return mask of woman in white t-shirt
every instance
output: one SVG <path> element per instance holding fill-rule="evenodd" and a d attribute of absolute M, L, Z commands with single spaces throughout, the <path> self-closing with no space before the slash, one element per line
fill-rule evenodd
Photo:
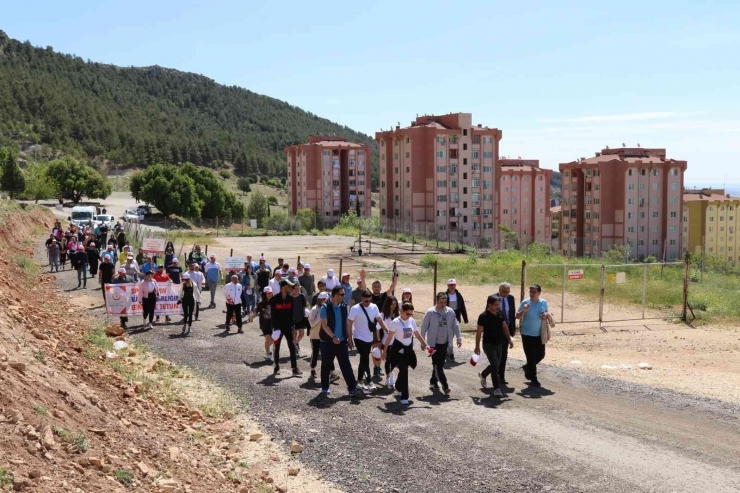
<path fill-rule="evenodd" d="M 394 319 L 400 316 L 400 312 L 398 300 L 395 296 L 388 296 L 382 308 L 381 315 L 387 327 L 389 328 Z M 387 376 L 386 387 L 392 387 L 395 382 L 391 368 L 391 362 L 389 357 L 385 361 L 385 372 Z M 385 345 L 386 341 L 389 336 L 388 331 L 382 331 L 381 338 L 381 350 Z M 389 345 L 393 343 L 393 336 L 390 336 L 391 338 Z"/>
<path fill-rule="evenodd" d="M 390 341 L 393 340 L 390 356 L 391 360 L 391 368 L 399 368 L 399 373 L 394 388 L 401 393 L 401 404 L 409 405 L 408 368 L 416 368 L 417 360 L 413 345 L 414 336 L 420 341 L 422 350 L 426 348 L 427 344 L 420 332 L 413 317 L 414 306 L 406 301 L 401 308 L 401 315 L 392 322 L 389 328 L 390 334 L 384 345 L 383 357 L 387 359 Z"/>

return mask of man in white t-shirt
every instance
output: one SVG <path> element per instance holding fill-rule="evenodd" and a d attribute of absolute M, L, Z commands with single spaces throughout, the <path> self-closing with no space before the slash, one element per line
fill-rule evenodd
<path fill-rule="evenodd" d="M 270 280 L 268 285 L 273 291 L 273 293 L 278 293 L 280 290 L 280 284 L 283 279 L 283 274 L 282 270 L 278 270 L 274 273 L 274 277 Z"/>
<path fill-rule="evenodd" d="M 369 290 L 365 290 L 362 294 L 362 302 L 351 307 L 348 316 L 348 333 L 354 340 L 360 359 L 358 370 L 358 386 L 362 387 L 366 390 L 374 391 L 376 388 L 371 380 L 370 365 L 370 353 L 373 346 L 379 343 L 378 325 L 387 331 L 388 329 L 377 306 L 371 302 L 372 298 L 372 294 Z"/>
<path fill-rule="evenodd" d="M 336 277 L 333 269 L 329 269 L 326 276 L 322 277 L 321 280 L 324 281 L 326 287 L 325 289 L 329 291 L 333 290 L 333 287 L 341 285 L 340 280 Z"/>

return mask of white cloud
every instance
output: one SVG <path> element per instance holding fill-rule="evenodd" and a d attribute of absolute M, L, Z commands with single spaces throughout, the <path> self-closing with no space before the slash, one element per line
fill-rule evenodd
<path fill-rule="evenodd" d="M 658 119 L 674 118 L 682 115 L 677 112 L 647 112 L 645 113 L 638 113 L 611 115 L 589 116 L 556 120 L 561 122 L 576 123 L 589 123 L 612 122 L 639 121 Z"/>

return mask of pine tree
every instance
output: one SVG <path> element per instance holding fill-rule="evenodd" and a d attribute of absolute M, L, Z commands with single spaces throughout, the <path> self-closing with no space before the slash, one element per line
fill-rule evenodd
<path fill-rule="evenodd" d="M 15 196 L 15 194 L 23 192 L 25 188 L 25 179 L 21 170 L 16 161 L 15 155 L 8 149 L 4 148 L 0 148 L 0 165 L 2 172 L 0 179 L 0 183 L 2 190 L 8 192 L 12 200 Z"/>

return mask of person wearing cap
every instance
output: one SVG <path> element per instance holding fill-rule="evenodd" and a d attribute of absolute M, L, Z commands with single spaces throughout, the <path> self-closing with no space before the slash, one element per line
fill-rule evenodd
<path fill-rule="evenodd" d="M 419 330 L 413 317 L 414 308 L 413 304 L 407 302 L 402 304 L 399 317 L 393 320 L 389 328 L 389 334 L 382 351 L 382 359 L 391 359 L 391 371 L 398 367 L 398 375 L 394 387 L 401 395 L 400 404 L 409 405 L 408 368 L 416 369 L 417 359 L 413 345 L 414 336 L 420 341 L 422 351 L 427 348 L 427 341 Z M 389 345 L 391 349 L 389 354 Z"/>
<path fill-rule="evenodd" d="M 537 377 L 537 365 L 545 358 L 545 345 L 542 341 L 541 335 L 542 323 L 548 318 L 548 305 L 545 299 L 541 298 L 541 286 L 537 284 L 532 284 L 529 289 L 529 297 L 522 301 L 516 314 L 516 318 L 520 320 L 520 333 L 523 347 L 527 362 L 523 367 L 525 374 L 525 378 L 530 381 L 530 386 L 535 387 L 540 387 L 541 385 Z"/>
<path fill-rule="evenodd" d="M 321 278 L 325 285 L 327 290 L 331 292 L 335 286 L 340 285 L 340 280 L 336 278 L 334 269 L 328 269 L 326 275 Z"/>
<path fill-rule="evenodd" d="M 434 391 L 439 389 L 441 383 L 443 392 L 449 395 L 450 391 L 444 369 L 448 346 L 452 345 L 454 336 L 457 340 L 457 346 L 462 347 L 462 337 L 458 321 L 453 310 L 447 306 L 448 296 L 446 292 L 439 292 L 436 296 L 436 305 L 427 310 L 422 321 L 421 334 L 434 350 L 431 358 L 433 367 L 430 382 L 430 389 Z"/>
<path fill-rule="evenodd" d="M 167 275 L 171 278 L 172 283 L 177 284 L 181 284 L 181 277 L 183 270 L 179 263 L 179 258 L 173 257 L 170 264 L 166 269 Z"/>
<path fill-rule="evenodd" d="M 171 282 L 171 278 L 164 271 L 164 265 L 158 265 L 155 273 L 153 277 L 155 282 L 160 283 Z M 171 322 L 170 316 L 166 315 L 164 320 L 167 322 Z M 160 320 L 160 316 L 156 316 L 156 321 L 159 322 Z"/>
<path fill-rule="evenodd" d="M 318 296 L 323 292 L 328 292 L 325 287 L 325 284 L 323 280 L 319 280 L 317 283 L 317 292 L 312 296 L 311 301 L 312 306 L 316 305 L 318 301 Z"/>
<path fill-rule="evenodd" d="M 123 256 L 124 252 L 126 256 L 130 253 L 133 255 L 134 254 L 134 250 L 132 246 L 130 245 L 130 241 L 126 240 L 121 252 L 123 258 Z"/>
<path fill-rule="evenodd" d="M 267 361 L 272 361 L 272 348 L 273 342 L 271 336 L 272 332 L 271 309 L 271 299 L 273 296 L 273 290 L 269 287 L 263 287 L 262 298 L 257 304 L 252 315 L 258 317 L 259 325 L 261 332 L 264 337 L 265 359 Z"/>
<path fill-rule="evenodd" d="M 81 287 L 86 288 L 88 261 L 88 255 L 81 243 L 76 245 L 78 245 L 71 256 L 72 267 L 77 271 L 78 284 L 77 289 Z"/>
<path fill-rule="evenodd" d="M 377 390 L 371 380 L 370 363 L 370 353 L 374 345 L 377 345 L 380 341 L 378 330 L 388 330 L 377 306 L 371 302 L 373 293 L 366 289 L 362 294 L 362 299 L 361 303 L 353 306 L 349 311 L 347 322 L 347 329 L 348 335 L 354 342 L 360 357 L 357 380 L 359 386 L 365 390 L 372 391 Z"/>
<path fill-rule="evenodd" d="M 201 271 L 206 262 L 206 257 L 205 253 L 201 251 L 200 245 L 194 245 L 194 249 L 190 253 L 188 259 L 189 262 L 194 262 L 198 267 Z"/>
<path fill-rule="evenodd" d="M 509 348 L 513 348 L 513 342 L 511 338 L 505 316 L 501 310 L 501 297 L 497 294 L 488 296 L 486 310 L 479 315 L 477 323 L 475 354 L 481 356 L 481 337 L 483 341 L 483 350 L 490 364 L 482 371 L 478 373 L 482 388 L 487 388 L 487 376 L 491 375 L 494 390 L 493 395 L 499 397 L 503 396 L 500 386 L 499 371 L 502 341 L 506 341 Z"/>
<path fill-rule="evenodd" d="M 146 261 L 148 257 L 144 252 L 142 248 L 139 248 L 139 250 L 135 257 L 135 259 L 138 265 L 143 266 L 143 265 Z"/>
<path fill-rule="evenodd" d="M 454 311 L 458 323 L 463 322 L 467 324 L 468 322 L 468 316 L 463 295 L 456 289 L 457 283 L 455 279 L 449 279 L 447 283 L 447 298 L 448 296 L 447 306 Z M 451 343 L 448 347 L 447 357 L 451 361 L 455 361 L 453 345 Z"/>
<path fill-rule="evenodd" d="M 112 278 L 111 283 L 112 284 L 135 283 L 134 278 L 128 275 L 126 270 L 123 266 L 117 270 L 117 275 Z M 126 329 L 126 325 L 128 321 L 128 317 L 124 316 L 120 316 L 120 324 L 123 329 Z"/>
<path fill-rule="evenodd" d="M 51 242 L 47 248 L 50 265 L 50 272 L 56 271 L 57 272 L 59 271 L 60 251 L 60 247 L 56 238 L 53 238 Z"/>
<path fill-rule="evenodd" d="M 215 308 L 215 295 L 218 284 L 222 278 L 222 274 L 220 264 L 216 260 L 216 256 L 212 253 L 209 257 L 209 262 L 204 265 L 204 272 L 207 285 L 210 292 L 210 301 L 209 308 Z"/>
<path fill-rule="evenodd" d="M 115 270 L 115 264 L 111 260 L 111 256 L 103 256 L 102 262 L 99 267 L 98 280 L 101 286 L 101 291 L 104 300 L 104 304 L 106 303 L 105 288 L 105 284 L 111 284 Z"/>
<path fill-rule="evenodd" d="M 355 305 L 358 304 L 362 301 L 362 294 L 365 290 L 363 280 L 360 276 L 356 280 L 357 287 L 352 291 L 350 303 L 350 308 Z"/>
<path fill-rule="evenodd" d="M 156 271 L 157 267 L 155 260 L 155 258 L 153 254 L 149 253 L 146 257 L 146 261 L 144 263 L 141 267 L 142 272 L 151 271 L 154 273 Z"/>
<path fill-rule="evenodd" d="M 283 279 L 283 273 L 281 269 L 275 270 L 274 276 L 269 282 L 269 287 L 272 289 L 273 293 L 278 293 L 281 287 L 281 283 Z"/>
<path fill-rule="evenodd" d="M 295 268 L 289 268 L 285 277 L 287 279 L 292 283 L 295 284 L 299 284 L 298 281 Z"/>
<path fill-rule="evenodd" d="M 153 320 L 156 307 L 156 303 L 158 296 L 158 287 L 152 271 L 149 270 L 144 272 L 144 279 L 139 286 L 139 299 L 142 305 L 144 323 L 146 323 L 148 318 L 147 329 L 153 329 Z"/>
<path fill-rule="evenodd" d="M 283 269 L 284 259 L 282 258 L 278 258 L 277 266 L 276 267 L 272 273 L 272 274 L 274 278 L 275 273 L 278 271 Z"/>
<path fill-rule="evenodd" d="M 312 299 L 316 291 L 315 284 L 315 278 L 311 271 L 311 265 L 307 263 L 303 265 L 303 272 L 298 278 L 298 282 L 302 287 L 308 299 Z"/>
<path fill-rule="evenodd" d="M 98 269 L 99 261 L 99 253 L 94 242 L 89 242 L 86 252 L 88 256 L 88 261 L 90 277 L 94 279 L 97 278 Z"/>
<path fill-rule="evenodd" d="M 333 362 L 336 357 L 350 395 L 354 395 L 359 392 L 349 357 L 349 350 L 354 349 L 354 344 L 347 331 L 348 308 L 344 301 L 344 289 L 340 286 L 335 286 L 331 291 L 331 300 L 321 307 L 320 314 L 322 329 L 320 333 L 320 349 L 322 362 L 321 375 L 321 381 L 322 393 L 326 395 L 330 394 L 330 372 L 333 367 Z"/>
<path fill-rule="evenodd" d="M 179 298 L 178 304 L 182 306 L 183 314 L 183 323 L 182 334 L 189 333 L 192 327 L 193 315 L 196 304 L 200 302 L 200 290 L 194 285 L 188 272 L 186 272 L 181 276 L 182 280 L 182 287 Z"/>
<path fill-rule="evenodd" d="M 100 255 L 100 261 L 102 262 L 104 257 L 108 257 L 111 264 L 115 265 L 118 261 L 118 256 L 114 246 L 109 244 L 106 249 L 106 250 L 102 251 Z"/>
<path fill-rule="evenodd" d="M 126 270 L 126 275 L 131 277 L 133 280 L 133 282 L 137 282 L 139 278 L 143 276 L 142 272 L 139 270 L 139 266 L 134 259 L 133 254 L 129 252 L 126 258 L 126 262 L 121 266 Z"/>
<path fill-rule="evenodd" d="M 275 342 L 274 349 L 275 375 L 279 374 L 280 370 L 279 361 L 279 355 L 281 343 L 284 337 L 287 342 L 290 354 L 291 366 L 294 375 L 299 376 L 303 373 L 297 368 L 296 351 L 294 340 L 294 318 L 293 309 L 294 301 L 291 291 L 293 287 L 292 283 L 286 279 L 280 280 L 280 291 L 275 294 L 270 301 L 271 308 L 272 326 L 273 331 L 280 330 L 280 336 Z"/>
<path fill-rule="evenodd" d="M 242 286 L 239 282 L 238 276 L 235 274 L 231 276 L 231 282 L 224 286 L 224 292 L 226 300 L 226 320 L 225 324 L 226 330 L 228 333 L 232 317 L 236 317 L 237 333 L 243 333 L 242 322 L 242 311 L 241 307 L 242 293 Z"/>
<path fill-rule="evenodd" d="M 308 317 L 310 326 L 309 335 L 312 350 L 310 368 L 311 372 L 309 377 L 315 380 L 317 376 L 316 371 L 320 349 L 321 315 L 321 308 L 329 299 L 329 294 L 323 291 L 317 294 L 317 300 L 310 312 Z M 334 379 L 334 363 L 332 360 L 330 371 L 330 381 Z"/>
<path fill-rule="evenodd" d="M 345 289 L 345 300 L 351 300 L 352 294 L 353 289 L 350 283 L 350 273 L 343 273 L 341 279 L 340 285 Z"/>
<path fill-rule="evenodd" d="M 242 287 L 242 303 L 244 315 L 252 313 L 256 304 L 256 298 L 255 294 L 256 286 L 256 276 L 254 273 L 253 264 L 250 262 L 245 262 L 244 268 L 239 277 L 240 283 Z"/>
<path fill-rule="evenodd" d="M 256 277 L 257 293 L 256 291 L 257 298 L 256 300 L 258 304 L 261 300 L 262 295 L 264 295 L 264 289 L 269 286 L 270 282 L 271 272 L 269 265 L 267 265 L 266 260 L 263 255 L 260 259 L 258 267 L 255 273 Z"/>
<path fill-rule="evenodd" d="M 407 287 L 402 289 L 401 304 L 405 302 L 413 303 L 413 297 L 412 290 Z"/>
<path fill-rule="evenodd" d="M 201 299 L 202 287 L 204 279 L 203 273 L 198 270 L 198 264 L 195 262 L 189 262 L 187 272 L 194 287 L 198 292 L 197 296 L 195 296 L 196 300 L 194 316 L 196 321 L 200 320 L 199 319 L 199 311 L 201 303 Z"/>
<path fill-rule="evenodd" d="M 301 357 L 300 348 L 300 341 L 303 339 L 306 328 L 310 330 L 310 327 L 306 313 L 309 307 L 309 302 L 307 297 L 302 292 L 302 288 L 298 283 L 294 283 L 292 288 L 293 304 L 293 312 L 294 316 L 293 320 L 296 332 L 295 344 L 297 357 Z"/>

